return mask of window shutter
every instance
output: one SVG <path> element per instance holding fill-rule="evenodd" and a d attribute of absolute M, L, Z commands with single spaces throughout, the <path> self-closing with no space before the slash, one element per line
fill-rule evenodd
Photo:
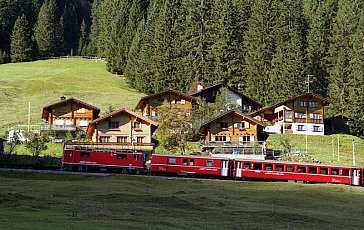
<path fill-rule="evenodd" d="M 181 104 L 185 104 L 185 100 L 183 99 L 181 99 Z"/>
<path fill-rule="evenodd" d="M 319 131 L 322 132 L 323 131 L 323 127 L 319 127 Z"/>
<path fill-rule="evenodd" d="M 215 141 L 215 136 L 212 136 L 211 139 L 211 141 Z"/>
<path fill-rule="evenodd" d="M 230 139 L 231 141 L 230 136 L 226 136 L 226 141 L 230 141 Z"/>
<path fill-rule="evenodd" d="M 245 121 L 244 124 L 244 128 L 250 128 L 250 123 Z"/>
<path fill-rule="evenodd" d="M 236 128 L 240 128 L 239 125 L 239 123 L 234 123 L 234 127 Z"/>
<path fill-rule="evenodd" d="M 311 113 L 310 115 L 310 119 L 313 119 L 314 115 L 314 114 Z"/>

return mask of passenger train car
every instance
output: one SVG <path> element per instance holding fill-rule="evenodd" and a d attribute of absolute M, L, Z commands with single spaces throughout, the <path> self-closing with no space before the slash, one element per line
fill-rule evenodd
<path fill-rule="evenodd" d="M 62 168 L 66 170 L 76 170 L 80 171 L 93 170 L 104 170 L 128 173 L 144 173 L 147 171 L 157 174 L 169 174 L 189 176 L 195 175 L 197 176 L 214 177 L 234 179 L 263 179 L 268 180 L 291 181 L 326 183 L 353 185 L 364 185 L 363 173 L 363 169 L 357 167 L 337 166 L 317 164 L 297 163 L 273 161 L 265 161 L 222 158 L 203 156 L 173 155 L 149 154 L 127 150 L 65 149 L 64 156 L 62 159 Z M 149 170 L 145 169 L 150 166 Z"/>

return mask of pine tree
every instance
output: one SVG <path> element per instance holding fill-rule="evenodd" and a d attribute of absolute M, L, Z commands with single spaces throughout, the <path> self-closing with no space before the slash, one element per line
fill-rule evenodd
<path fill-rule="evenodd" d="M 29 24 L 25 15 L 24 14 L 16 20 L 11 37 L 11 56 L 12 62 L 18 62 L 31 61 L 33 58 L 34 53 L 33 52 L 33 42 L 31 36 L 31 32 L 29 26 Z"/>
<path fill-rule="evenodd" d="M 356 1 L 340 0 L 339 2 L 337 15 L 333 26 L 332 35 L 330 39 L 329 55 L 328 60 L 330 64 L 329 67 L 329 88 L 328 95 L 332 102 L 329 107 L 329 114 L 333 115 L 338 113 L 347 114 L 349 105 L 349 87 L 350 61 L 350 57 L 352 50 L 350 46 L 350 36 L 354 34 L 359 20 L 358 16 L 361 8 L 361 4 L 360 1 Z"/>
<path fill-rule="evenodd" d="M 64 36 L 63 41 L 64 39 L 64 52 L 67 54 L 71 53 L 71 51 L 76 52 L 78 47 L 79 35 L 80 30 L 79 29 L 79 24 L 76 13 L 75 8 L 73 4 L 69 2 L 70 3 L 66 4 L 62 15 L 63 34 Z"/>
<path fill-rule="evenodd" d="M 92 5 L 92 12 L 91 17 L 92 21 L 90 29 L 89 42 L 88 46 L 87 47 L 87 55 L 94 56 L 101 56 L 98 49 L 99 43 L 99 37 L 100 29 L 99 31 L 100 17 L 100 0 L 95 0 Z"/>
<path fill-rule="evenodd" d="M 86 51 L 86 48 L 88 43 L 87 41 L 88 37 L 86 25 L 85 21 L 83 20 L 81 24 L 80 30 L 80 34 L 79 38 L 78 47 L 77 51 L 78 55 L 82 56 L 85 55 Z"/>
<path fill-rule="evenodd" d="M 60 55 L 62 52 L 63 37 L 63 33 L 59 18 L 58 8 L 55 0 L 46 0 L 43 4 L 40 10 L 35 28 L 35 38 L 39 51 L 40 56 L 53 56 Z"/>
<path fill-rule="evenodd" d="M 308 20 L 309 27 L 308 31 L 307 40 L 307 50 L 306 48 L 307 56 L 307 73 L 311 75 L 311 91 L 319 94 L 323 96 L 327 96 L 328 78 L 327 61 L 329 42 L 329 38 L 331 35 L 331 30 L 336 10 L 335 9 L 337 0 L 328 0 L 323 2 L 311 1 L 306 2 L 306 9 L 305 13 Z"/>
<path fill-rule="evenodd" d="M 269 83 L 270 89 L 268 89 L 270 93 L 268 102 L 272 103 L 284 100 L 284 99 L 299 95 L 305 91 L 304 52 L 304 48 L 303 44 L 304 36 L 302 30 L 304 28 L 302 10 L 302 6 L 300 1 L 286 0 L 279 3 L 278 8 L 279 17 L 276 19 L 274 32 L 275 36 L 275 52 L 272 61 L 272 68 L 270 72 L 270 76 Z"/>
<path fill-rule="evenodd" d="M 350 129 L 353 134 L 364 138 L 364 87 L 363 89 L 364 83 L 364 26 L 364 13 L 362 13 L 358 27 L 355 33 L 351 38 L 350 42 L 352 49 L 352 53 L 350 63 L 350 73 L 348 81 L 349 85 L 349 97 L 348 99 L 349 103 L 348 114 L 351 120 L 350 125 Z"/>
<path fill-rule="evenodd" d="M 245 66 L 246 78 L 245 93 L 257 101 L 258 101 L 265 105 L 270 101 L 270 96 L 269 89 L 270 89 L 268 77 L 271 69 L 271 61 L 273 57 L 274 50 L 273 29 L 275 19 L 274 6 L 270 0 L 256 0 L 252 7 L 251 17 L 249 21 L 248 31 L 245 33 L 244 40 L 244 45 L 246 50 L 245 57 Z"/>

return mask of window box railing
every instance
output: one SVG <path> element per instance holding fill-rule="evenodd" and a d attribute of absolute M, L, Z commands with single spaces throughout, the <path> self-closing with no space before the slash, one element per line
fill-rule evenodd
<path fill-rule="evenodd" d="M 248 148 L 259 147 L 261 148 L 266 145 L 264 141 L 240 141 L 236 142 L 226 141 L 206 141 L 202 143 L 202 146 L 205 148 L 214 148 L 218 147 L 235 148 Z"/>
<path fill-rule="evenodd" d="M 49 130 L 58 131 L 76 131 L 76 126 L 72 125 L 60 125 L 50 124 L 52 125 L 48 124 L 43 124 L 40 126 L 40 130 L 43 131 L 51 131 Z"/>

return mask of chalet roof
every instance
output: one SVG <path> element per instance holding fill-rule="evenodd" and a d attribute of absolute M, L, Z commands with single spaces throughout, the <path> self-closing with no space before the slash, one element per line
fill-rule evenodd
<path fill-rule="evenodd" d="M 58 105 L 70 103 L 74 102 L 74 103 L 83 105 L 86 108 L 93 109 L 95 114 L 94 115 L 94 116 L 98 116 L 99 112 L 100 114 L 100 110 L 99 108 L 87 103 L 77 99 L 73 98 L 66 98 L 68 99 L 61 100 L 55 103 L 48 105 L 47 106 L 43 108 L 42 117 L 43 118 L 47 118 L 48 116 L 47 110 L 48 111 L 50 111 L 51 108 Z"/>
<path fill-rule="evenodd" d="M 259 121 L 256 119 L 248 115 L 242 113 L 233 109 L 223 113 L 216 117 L 202 124 L 200 129 L 205 126 L 211 123 L 212 122 L 217 120 L 223 117 L 232 113 L 235 113 L 246 119 L 264 127 L 268 125 L 263 122 Z"/>
<path fill-rule="evenodd" d="M 194 100 L 196 100 L 196 98 L 190 95 L 171 89 L 169 89 L 164 91 L 163 91 L 153 94 L 148 95 L 141 98 L 137 105 L 135 109 L 139 109 L 142 108 L 142 105 L 145 100 L 149 98 L 155 97 L 166 94 L 170 93 L 181 96 L 183 98 Z"/>
<path fill-rule="evenodd" d="M 306 93 L 299 95 L 280 102 L 271 106 L 268 106 L 261 109 L 257 111 L 250 114 L 252 117 L 256 116 L 267 110 L 273 109 L 275 108 L 302 97 L 313 97 L 318 99 L 322 101 L 323 101 L 324 105 L 326 105 L 330 103 L 330 102 L 328 99 L 321 96 L 317 94 L 313 93 Z"/>
<path fill-rule="evenodd" d="M 229 90 L 233 92 L 238 95 L 244 99 L 257 106 L 258 107 L 262 107 L 262 105 L 249 97 L 245 95 L 238 90 L 234 87 L 230 86 L 225 83 L 220 83 L 203 89 L 197 92 L 190 94 L 191 96 L 196 97 L 200 96 L 204 93 L 213 90 L 218 90 L 222 87 L 226 87 Z"/>
<path fill-rule="evenodd" d="M 118 110 L 108 114 L 91 122 L 90 124 L 96 124 L 107 119 L 125 112 L 138 118 L 156 127 L 158 126 L 158 123 L 149 119 L 146 118 L 131 111 L 124 108 Z"/>
<path fill-rule="evenodd" d="M 329 120 L 334 118 L 338 118 L 338 117 L 349 120 L 351 119 L 349 117 L 342 114 L 337 114 L 335 115 L 334 115 L 330 117 L 323 119 L 325 120 Z"/>

